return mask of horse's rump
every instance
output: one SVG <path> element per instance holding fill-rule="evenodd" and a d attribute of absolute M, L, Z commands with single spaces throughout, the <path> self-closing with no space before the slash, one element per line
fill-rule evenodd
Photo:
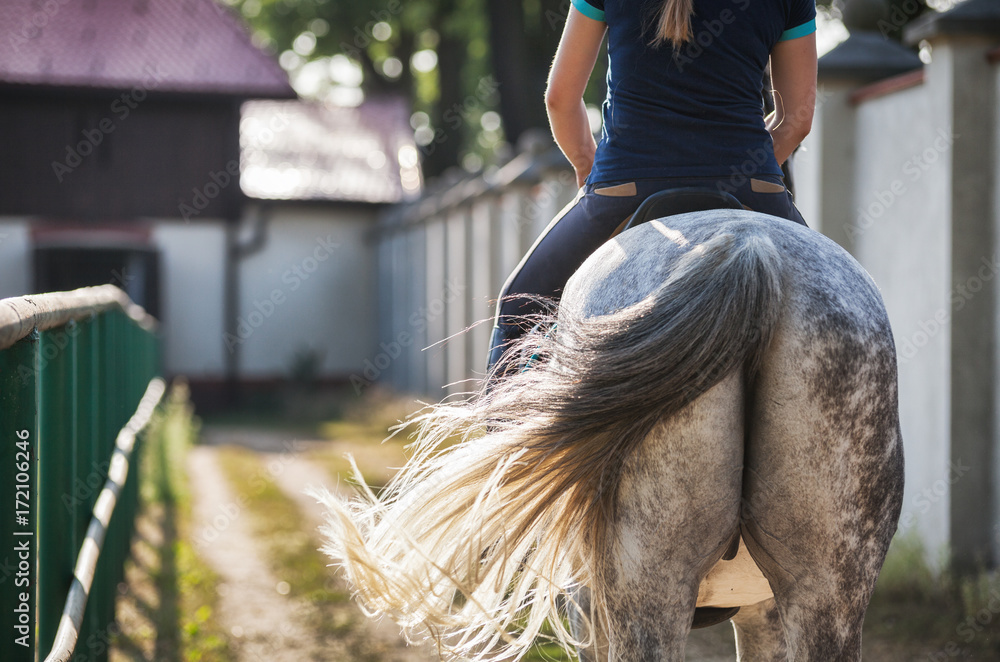
<path fill-rule="evenodd" d="M 594 589 L 587 615 L 606 629 L 619 655 L 629 659 L 670 658 L 669 645 L 689 627 L 700 584 L 739 530 L 777 595 L 809 571 L 780 550 L 782 545 L 797 549 L 800 513 L 793 507 L 788 521 L 770 516 L 755 499 L 761 491 L 767 509 L 782 509 L 788 486 L 767 474 L 773 448 L 755 449 L 753 439 L 775 446 L 776 406 L 759 397 L 783 397 L 798 372 L 815 380 L 845 353 L 838 338 L 885 340 L 884 311 L 873 284 L 848 256 L 816 233 L 781 220 L 739 210 L 689 214 L 639 226 L 603 246 L 569 281 L 560 307 L 557 332 L 550 337 L 530 336 L 521 341 L 542 358 L 532 369 L 501 381 L 492 391 L 468 402 L 440 405 L 423 413 L 413 458 L 378 498 L 369 491 L 353 502 L 324 494 L 331 513 L 325 550 L 344 568 L 366 610 L 389 615 L 410 631 L 427 633 L 451 654 L 482 659 L 517 656 L 532 644 L 547 619 L 554 637 L 566 645 L 583 645 L 564 627 L 562 616 L 579 611 L 571 596 L 581 584 Z M 890 487 L 879 502 L 870 494 L 862 519 L 888 511 L 867 542 L 880 566 L 895 491 Z M 843 377 L 838 386 L 806 384 L 799 387 L 825 399 L 827 419 L 838 389 L 852 398 L 851 380 Z M 896 441 L 868 436 L 868 452 L 892 453 Z M 819 336 L 827 358 L 812 356 L 807 340 Z M 788 356 L 818 364 L 787 365 Z M 866 356 L 885 357 L 884 343 Z M 636 616 L 629 601 L 647 612 Z M 882 372 L 878 388 L 891 378 Z"/>

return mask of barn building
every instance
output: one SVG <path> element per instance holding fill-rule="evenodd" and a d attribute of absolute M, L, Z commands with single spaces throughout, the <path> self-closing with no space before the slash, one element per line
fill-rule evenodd
<path fill-rule="evenodd" d="M 393 99 L 370 100 L 361 108 L 337 108 L 299 101 L 275 58 L 256 47 L 240 17 L 214 0 L 90 0 L 42 3 L 18 0 L 0 4 L 0 24 L 10 31 L 0 42 L 0 141 L 6 157 L 0 163 L 0 297 L 113 282 L 162 321 L 165 372 L 187 375 L 200 405 L 230 401 L 239 388 L 273 385 L 297 370 L 311 379 L 346 380 L 356 356 L 371 353 L 375 320 L 374 247 L 365 237 L 380 209 L 420 190 L 421 183 L 406 106 Z"/>

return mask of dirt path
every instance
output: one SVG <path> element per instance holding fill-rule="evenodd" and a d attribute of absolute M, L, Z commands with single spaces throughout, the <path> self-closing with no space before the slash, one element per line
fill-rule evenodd
<path fill-rule="evenodd" d="M 322 506 L 302 491 L 308 486 L 336 488 L 335 481 L 324 469 L 309 461 L 309 451 L 328 445 L 328 442 L 295 440 L 292 436 L 267 431 L 218 428 L 209 428 L 203 431 L 202 445 L 197 449 L 202 455 L 214 453 L 217 445 L 237 445 L 257 451 L 270 476 L 285 495 L 296 504 L 308 523 L 310 532 L 315 532 L 323 522 Z M 429 648 L 407 646 L 396 626 L 388 621 L 371 621 L 360 616 L 356 619 L 367 632 L 365 636 L 378 641 L 386 652 L 385 662 L 430 662 L 438 659 Z M 227 564 L 226 556 L 242 556 L 243 545 L 233 546 L 227 544 L 218 546 L 217 558 L 205 560 L 221 573 L 221 564 Z M 311 659 L 322 660 L 344 659 L 327 650 L 315 654 Z M 258 625 L 258 629 L 273 623 L 273 612 L 264 614 L 265 620 Z M 331 581 L 343 585 L 330 569 Z M 294 607 L 274 604 L 271 609 Z M 277 596 L 271 583 L 271 592 Z"/>
<path fill-rule="evenodd" d="M 273 659 L 304 659 L 327 660 L 338 659 L 328 651 L 312 650 L 302 624 L 303 619 L 295 617 L 296 604 L 275 592 L 275 582 L 254 549 L 252 537 L 237 518 L 212 544 L 197 548 L 200 552 L 210 550 L 203 558 L 225 578 L 230 589 L 220 604 L 229 627 L 242 627 L 245 653 L 241 651 L 240 660 Z M 192 463 L 200 466 L 190 474 L 196 487 L 210 481 L 229 489 L 214 460 L 214 447 L 228 444 L 241 446 L 257 451 L 278 486 L 299 507 L 313 530 L 321 524 L 323 515 L 320 505 L 302 492 L 309 485 L 336 488 L 335 481 L 324 468 L 310 461 L 309 452 L 325 447 L 329 449 L 329 442 L 295 440 L 293 436 L 278 432 L 232 428 L 209 427 L 203 430 L 202 444 L 192 455 Z M 693 632 L 689 639 L 686 658 L 687 662 L 732 662 L 736 658 L 731 628 L 726 624 Z M 405 647 L 394 623 L 384 622 L 365 622 L 372 636 L 383 642 L 392 642 L 391 662 L 429 662 L 439 659 L 427 647 Z M 266 633 L 283 626 L 292 629 L 304 637 L 297 652 L 286 651 L 289 657 L 254 656 L 261 648 L 272 651 L 276 642 L 267 640 Z M 211 520 L 222 514 L 217 504 L 233 502 L 233 495 L 214 492 L 214 488 L 195 491 L 195 518 L 211 525 Z M 247 584 L 237 584 L 236 573 L 247 579 Z M 239 601 L 244 605 L 233 605 L 231 615 L 229 603 Z"/>
<path fill-rule="evenodd" d="M 219 586 L 219 617 L 232 638 L 239 661 L 262 660 L 281 662 L 292 662 L 304 660 L 331 660 L 330 652 L 304 623 L 309 606 L 280 594 L 277 589 L 278 583 L 258 550 L 245 517 L 239 512 L 238 499 L 218 466 L 213 448 L 200 446 L 192 449 L 189 456 L 188 469 L 192 494 L 192 529 L 196 537 L 195 550 L 224 581 Z"/>

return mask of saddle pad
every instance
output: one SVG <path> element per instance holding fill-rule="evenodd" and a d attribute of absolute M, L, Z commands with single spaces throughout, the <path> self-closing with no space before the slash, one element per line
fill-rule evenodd
<path fill-rule="evenodd" d="M 771 587 L 750 555 L 741 536 L 737 553 L 731 561 L 720 560 L 709 572 L 700 585 L 696 607 L 734 607 L 754 604 L 773 597 Z"/>

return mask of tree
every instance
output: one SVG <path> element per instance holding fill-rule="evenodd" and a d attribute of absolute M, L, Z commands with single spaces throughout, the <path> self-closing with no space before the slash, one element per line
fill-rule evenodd
<path fill-rule="evenodd" d="M 463 156 L 473 152 L 488 163 L 505 141 L 514 142 L 529 128 L 547 128 L 543 96 L 548 68 L 570 6 L 569 0 L 330 0 L 226 0 L 232 2 L 249 21 L 259 42 L 281 54 L 281 62 L 294 77 L 307 65 L 338 55 L 348 57 L 361 71 L 362 89 L 366 95 L 394 94 L 409 99 L 414 112 L 418 140 L 423 149 L 425 174 L 432 176 L 460 163 Z M 480 121 L 488 112 L 499 112 L 501 129 L 482 127 Z M 592 95 L 598 100 L 602 92 L 598 88 Z"/>

